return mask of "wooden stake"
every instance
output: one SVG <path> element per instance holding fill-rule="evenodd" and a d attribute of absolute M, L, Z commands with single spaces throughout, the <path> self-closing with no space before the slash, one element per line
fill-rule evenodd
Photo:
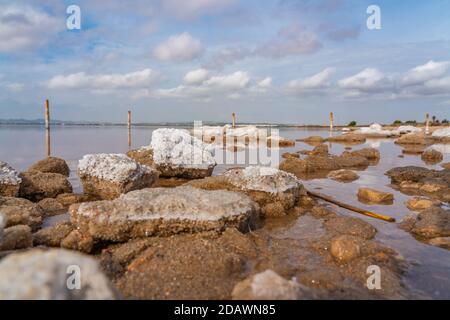
<path fill-rule="evenodd" d="M 51 155 L 51 142 L 50 129 L 46 129 L 46 149 L 47 157 L 50 157 Z"/>
<path fill-rule="evenodd" d="M 46 99 L 45 104 L 45 115 L 44 113 L 45 121 L 45 128 L 48 130 L 50 127 L 50 116 L 49 105 L 49 101 L 50 100 Z"/>
<path fill-rule="evenodd" d="M 427 112 L 426 117 L 426 126 L 425 130 L 426 134 L 429 134 L 429 115 Z"/>
<path fill-rule="evenodd" d="M 128 125 L 128 129 L 131 129 L 132 118 L 131 117 L 131 111 L 128 111 L 128 123 L 127 121 Z"/>
<path fill-rule="evenodd" d="M 326 201 L 337 205 L 341 207 L 370 217 L 389 222 L 396 222 L 395 218 L 364 210 L 348 204 L 343 203 L 323 194 L 307 191 L 309 195 Z"/>
<path fill-rule="evenodd" d="M 334 130 L 333 129 L 333 116 L 334 118 L 333 112 L 330 112 L 330 131 Z"/>
<path fill-rule="evenodd" d="M 131 124 L 132 122 L 131 111 L 128 111 L 128 123 L 127 121 L 128 125 L 128 145 L 130 148 L 132 144 L 131 131 Z"/>
<path fill-rule="evenodd" d="M 235 128 L 236 120 L 236 116 L 234 112 L 232 114 L 232 127 Z"/>

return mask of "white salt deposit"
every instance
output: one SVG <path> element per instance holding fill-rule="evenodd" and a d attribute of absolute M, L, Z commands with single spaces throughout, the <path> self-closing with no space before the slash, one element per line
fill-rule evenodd
<path fill-rule="evenodd" d="M 450 127 L 446 127 L 446 128 L 439 129 L 434 131 L 432 134 L 433 137 L 450 137 Z"/>
<path fill-rule="evenodd" d="M 300 181 L 293 175 L 284 171 L 272 167 L 250 166 L 243 169 L 238 169 L 230 170 L 224 173 L 230 183 L 243 190 L 248 190 L 261 191 L 271 193 L 280 193 L 291 189 L 300 187 L 301 185 Z"/>
<path fill-rule="evenodd" d="M 421 130 L 423 129 L 408 125 L 404 125 L 406 126 L 400 126 L 396 129 L 392 131 L 399 134 L 410 133 L 419 133 L 423 131 Z"/>
<path fill-rule="evenodd" d="M 78 162 L 78 174 L 92 176 L 101 179 L 120 183 L 126 181 L 130 181 L 139 178 L 144 174 L 153 171 L 153 169 L 138 163 L 124 154 L 87 154 Z"/>
<path fill-rule="evenodd" d="M 151 146 L 153 150 L 153 159 L 156 164 L 163 165 L 170 165 L 179 167 L 207 169 L 216 165 L 213 154 L 214 148 L 209 145 L 204 143 L 199 139 L 190 135 L 189 131 L 180 129 L 161 128 L 153 131 L 152 136 Z"/>
<path fill-rule="evenodd" d="M 289 281 L 283 278 L 273 271 L 271 270 L 266 270 L 266 271 L 256 274 L 253 278 L 251 285 L 252 294 L 253 294 L 256 300 L 258 297 L 267 299 L 269 298 L 273 299 L 277 299 L 294 300 L 298 298 L 298 294 L 300 287 L 298 283 L 294 280 Z"/>
<path fill-rule="evenodd" d="M 251 125 L 249 126 L 248 126 L 233 128 L 230 126 L 225 126 L 226 130 L 226 134 L 227 136 L 238 137 L 257 137 L 258 135 L 258 128 L 255 126 Z"/>
<path fill-rule="evenodd" d="M 381 125 L 376 123 L 375 123 L 367 127 L 363 127 L 355 131 L 356 133 L 363 134 L 383 135 L 389 135 L 393 134 L 393 132 L 389 130 L 383 130 Z"/>
<path fill-rule="evenodd" d="M 22 180 L 19 176 L 18 172 L 17 172 L 5 162 L 0 161 L 0 184 L 3 184 L 16 185 L 20 184 Z"/>

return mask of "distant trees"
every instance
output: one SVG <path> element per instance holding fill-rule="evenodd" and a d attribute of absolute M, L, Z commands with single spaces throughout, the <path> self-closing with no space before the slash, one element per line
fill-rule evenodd
<path fill-rule="evenodd" d="M 400 120 L 395 120 L 393 123 L 393 125 L 401 125 L 403 122 Z"/>
<path fill-rule="evenodd" d="M 352 121 L 347 125 L 350 127 L 354 127 L 358 124 L 357 123 L 356 121 Z"/>
<path fill-rule="evenodd" d="M 415 120 L 408 120 L 404 123 L 410 125 L 416 125 L 417 123 L 417 121 Z"/>

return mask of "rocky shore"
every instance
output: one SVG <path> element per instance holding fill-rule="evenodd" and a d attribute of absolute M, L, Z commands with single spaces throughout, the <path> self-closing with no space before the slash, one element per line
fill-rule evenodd
<path fill-rule="evenodd" d="M 50 157 L 42 160 L 20 173 L 5 162 L 0 162 L 0 299 L 334 299 L 407 299 L 415 296 L 404 282 L 404 274 L 411 265 L 395 251 L 376 239 L 377 229 L 371 224 L 359 218 L 346 216 L 308 194 L 303 181 L 312 178 L 329 179 L 342 185 L 357 182 L 360 178 L 358 173 L 378 164 L 381 157 L 380 151 L 372 147 L 345 151 L 338 155 L 331 154 L 325 141 L 355 145 L 373 137 L 395 139 L 398 145 L 425 145 L 422 159 L 427 165 L 443 162 L 443 155 L 431 147 L 436 143 L 447 143 L 446 131 L 428 135 L 410 128 L 386 130 L 376 125 L 332 138 L 310 137 L 302 140 L 315 148 L 284 154 L 279 168 L 252 166 L 230 169 L 219 175 L 212 175 L 216 163 L 212 147 L 185 130 L 173 129 L 154 130 L 150 145 L 122 154 L 88 154 L 78 161 L 77 173 L 83 186 L 83 193 L 75 194 L 68 178 L 70 171 L 64 159 Z M 420 241 L 445 249 L 450 249 L 450 212 L 445 205 L 450 202 L 450 170 L 445 162 L 440 170 L 409 166 L 394 168 L 386 172 L 392 183 L 391 187 L 410 197 L 405 206 L 412 211 L 397 226 L 410 233 Z M 359 186 L 355 199 L 364 204 L 391 205 L 396 199 L 392 193 Z M 72 265 L 78 265 L 83 271 L 81 291 L 70 291 L 66 285 L 66 268 Z M 368 267 L 375 265 L 382 270 L 381 288 L 373 291 L 367 288 Z M 248 136 L 254 131 L 229 128 L 223 132 L 236 136 Z M 49 226 L 42 226 L 46 218 L 60 216 L 66 218 Z M 209 129 L 210 143 L 216 141 L 213 128 Z"/>

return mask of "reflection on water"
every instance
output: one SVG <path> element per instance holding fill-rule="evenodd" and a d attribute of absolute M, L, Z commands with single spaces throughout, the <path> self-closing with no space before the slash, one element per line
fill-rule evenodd
<path fill-rule="evenodd" d="M 402 153 L 401 148 L 388 139 L 370 139 L 365 144 L 350 146 L 354 150 L 369 147 L 380 149 L 381 159 L 377 164 L 358 172 L 361 178 L 349 184 L 326 179 L 313 179 L 304 182 L 309 189 L 321 188 L 321 193 L 330 195 L 339 200 L 366 209 L 395 217 L 399 221 L 410 212 L 404 204 L 409 197 L 391 188 L 389 179 L 383 174 L 389 169 L 399 166 L 416 165 L 436 169 L 441 169 L 439 165 L 428 165 L 421 161 L 420 156 L 406 155 L 402 158 L 397 157 Z M 86 153 L 125 153 L 131 148 L 149 145 L 152 131 L 157 127 L 133 127 L 129 132 L 127 127 L 89 127 L 55 126 L 51 132 L 51 152 L 53 156 L 64 158 L 68 163 L 71 170 L 71 182 L 74 186 L 75 191 L 82 191 L 76 174 L 77 161 Z M 407 271 L 406 279 L 410 287 L 421 290 L 430 296 L 440 298 L 450 298 L 450 251 L 427 245 L 417 241 L 407 233 L 399 229 L 396 224 L 391 224 L 357 215 L 372 224 L 379 230 L 377 239 L 385 244 L 394 248 L 407 259 L 418 262 Z M 47 153 L 45 131 L 43 127 L 23 126 L 0 126 L 0 160 L 5 161 L 18 170 L 24 170 L 33 163 L 45 157 Z M 394 204 L 389 206 L 375 205 L 366 205 L 358 202 L 356 195 L 360 186 L 370 187 L 393 193 L 395 198 Z M 274 227 L 274 232 L 281 237 L 299 237 L 311 235 L 311 231 L 304 228 L 312 222 L 300 220 L 292 223 L 291 228 L 284 230 Z M 280 136 L 294 140 L 314 135 L 325 137 L 329 136 L 329 130 L 312 130 L 289 128 L 280 128 Z M 302 149 L 310 150 L 314 147 L 297 141 L 295 147 L 281 149 L 280 153 L 298 151 Z M 450 162 L 449 145 L 436 145 L 435 148 L 444 153 L 444 162 Z M 339 154 L 346 150 L 344 145 L 329 143 L 330 153 Z M 233 165 L 218 165 L 213 174 L 218 174 Z M 336 210 L 346 215 L 356 215 L 344 209 L 332 206 Z M 314 231 L 321 232 L 320 226 L 315 226 Z"/>

